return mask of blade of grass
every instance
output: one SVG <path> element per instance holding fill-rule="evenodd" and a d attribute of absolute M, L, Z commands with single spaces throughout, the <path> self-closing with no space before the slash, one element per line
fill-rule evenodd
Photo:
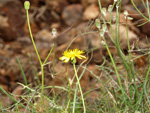
<path fill-rule="evenodd" d="M 1 102 L 0 103 L 0 109 L 1 107 L 0 112 L 3 113 L 4 113 L 3 106 Z"/>
<path fill-rule="evenodd" d="M 149 4 L 148 0 L 146 0 L 147 8 L 148 15 L 149 17 L 149 21 L 150 19 L 150 13 L 149 8 Z"/>
<path fill-rule="evenodd" d="M 150 102 L 149 97 L 147 93 L 146 87 L 147 83 L 149 80 L 147 80 L 144 84 L 144 92 L 147 100 L 150 106 Z"/>
<path fill-rule="evenodd" d="M 136 110 L 138 110 L 140 106 L 140 104 L 142 101 L 142 100 L 144 93 L 144 86 L 146 82 L 148 79 L 150 71 L 150 65 L 149 67 L 145 78 L 145 82 L 143 83 L 143 87 L 138 103 L 137 101 L 137 105 L 135 109 Z"/>
<path fill-rule="evenodd" d="M 25 74 L 21 64 L 19 60 L 19 58 L 17 58 L 17 61 L 19 65 L 23 78 L 26 86 L 27 86 L 27 82 Z"/>
<path fill-rule="evenodd" d="M 17 101 L 17 100 L 10 95 L 0 86 L 0 91 L 1 89 L 3 93 L 7 95 L 10 99 L 16 103 L 18 103 L 21 107 L 25 108 L 25 106 Z"/>
<path fill-rule="evenodd" d="M 44 66 L 47 61 L 54 47 L 54 45 L 51 49 L 44 62 L 43 64 Z"/>
<path fill-rule="evenodd" d="M 131 0 L 132 3 L 135 8 L 141 16 L 147 20 L 150 20 L 142 14 L 136 6 L 134 2 L 132 1 L 134 0 Z"/>

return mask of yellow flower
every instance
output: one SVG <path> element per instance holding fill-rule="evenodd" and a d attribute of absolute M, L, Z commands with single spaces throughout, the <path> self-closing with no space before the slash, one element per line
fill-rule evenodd
<path fill-rule="evenodd" d="M 82 50 L 77 49 L 71 50 L 70 49 L 64 52 L 62 57 L 59 58 L 59 59 L 64 61 L 66 64 L 69 60 L 73 61 L 76 57 L 80 59 L 85 58 L 87 57 L 84 56 L 80 54 L 83 54 L 85 52 Z"/>

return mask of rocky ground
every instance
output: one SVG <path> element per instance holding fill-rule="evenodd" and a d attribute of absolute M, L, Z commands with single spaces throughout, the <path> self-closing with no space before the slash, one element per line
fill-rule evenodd
<path fill-rule="evenodd" d="M 57 73 L 55 78 L 52 78 L 52 64 L 45 66 L 45 85 L 51 85 L 53 80 L 56 85 L 65 85 L 64 80 L 66 80 L 65 69 L 65 65 L 68 65 L 68 76 L 72 77 L 74 72 L 72 66 L 69 64 L 63 64 L 63 62 L 58 59 L 67 48 L 76 48 L 83 49 L 89 59 L 86 63 L 87 63 L 87 69 L 90 71 L 85 71 L 81 83 L 82 87 L 84 87 L 84 90 L 88 90 L 96 81 L 91 77 L 91 72 L 105 80 L 104 73 L 95 65 L 103 63 L 103 55 L 107 58 L 108 54 L 105 48 L 101 42 L 102 42 L 97 29 L 94 23 L 95 19 L 101 17 L 97 0 L 53 0 L 55 1 L 47 0 L 31 0 L 31 7 L 29 11 L 31 27 L 38 51 L 39 51 L 41 59 L 44 60 L 49 52 L 53 45 L 53 38 L 51 32 L 53 28 L 57 28 L 56 46 L 55 73 Z M 28 27 L 26 19 L 26 12 L 23 5 L 25 0 L 0 0 L 0 85 L 7 91 L 16 94 L 20 95 L 22 92 L 22 88 L 16 83 L 19 82 L 24 83 L 20 68 L 18 64 L 16 59 L 19 58 L 21 64 L 29 84 L 32 83 L 34 87 L 37 83 L 37 76 L 40 80 L 40 66 L 34 49 L 30 37 Z M 147 21 L 143 19 L 135 9 L 130 1 L 131 0 L 123 0 L 122 5 L 121 12 L 127 9 L 131 17 L 133 17 L 133 20 L 128 20 L 129 30 L 129 39 L 131 44 L 134 48 L 137 44 L 140 49 L 144 49 L 149 47 L 148 42 L 150 35 L 150 23 L 147 23 L 142 26 L 138 27 L 136 26 Z M 126 35 L 126 27 L 125 25 L 126 21 L 124 17 L 123 13 L 121 13 L 120 18 L 120 30 L 119 30 L 122 48 L 125 52 L 127 50 Z M 144 67 L 146 62 L 144 57 L 141 57 L 135 61 L 138 68 Z M 134 0 L 140 11 L 146 15 L 146 11 L 141 2 L 141 0 Z M 101 0 L 102 6 L 107 7 L 114 2 L 112 0 Z M 111 42 L 109 42 L 110 49 L 113 55 L 116 55 L 117 53 Z M 3 95 L 1 95 L 0 101 L 9 99 Z M 11 104 L 11 100 L 6 102 L 4 102 L 4 106 Z M 53 58 L 53 52 L 48 61 L 51 62 Z M 107 12 L 106 20 L 110 21 L 109 20 L 109 13 Z M 113 13 L 114 20 L 116 12 L 114 8 Z M 95 92 L 90 95 L 95 95 L 94 97 L 98 96 Z M 78 73 L 82 73 L 83 69 L 81 68 Z M 135 52 L 135 55 L 142 54 L 142 53 Z M 108 32 L 105 35 L 107 39 L 109 32 Z M 78 60 L 77 65 L 78 65 L 82 62 Z M 99 85 L 95 86 L 99 88 Z"/>

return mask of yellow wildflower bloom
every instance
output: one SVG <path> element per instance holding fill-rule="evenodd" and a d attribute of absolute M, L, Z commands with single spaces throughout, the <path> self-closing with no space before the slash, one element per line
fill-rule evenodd
<path fill-rule="evenodd" d="M 62 57 L 59 58 L 59 59 L 64 61 L 66 64 L 69 60 L 73 61 L 76 57 L 80 59 L 85 58 L 87 57 L 84 56 L 80 54 L 83 54 L 85 52 L 82 50 L 77 49 L 71 50 L 70 49 L 64 52 Z"/>

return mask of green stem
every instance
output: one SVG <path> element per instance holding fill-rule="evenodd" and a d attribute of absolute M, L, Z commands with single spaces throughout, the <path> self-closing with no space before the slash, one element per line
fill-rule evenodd
<path fill-rule="evenodd" d="M 43 65 L 45 65 L 53 49 L 53 46 L 51 49 L 44 62 Z"/>
<path fill-rule="evenodd" d="M 126 21 L 126 29 L 127 41 L 128 51 L 130 51 L 130 44 L 128 35 L 128 31 L 127 18 Z M 130 83 L 132 83 L 132 79 L 131 68 L 129 71 L 129 75 Z M 130 66 L 131 66 L 131 52 L 129 52 L 129 58 L 128 58 Z M 132 98 L 132 86 L 130 86 L 129 90 L 130 88 L 130 98 Z"/>
<path fill-rule="evenodd" d="M 143 101 L 142 100 L 144 93 L 144 88 L 145 84 L 148 80 L 149 75 L 150 71 L 150 66 L 149 66 L 145 79 L 144 83 L 143 84 L 143 88 L 141 93 L 140 96 L 139 100 L 137 105 L 138 105 L 136 108 L 136 110 L 138 110 L 141 104 L 139 104 Z"/>
<path fill-rule="evenodd" d="M 6 94 L 9 98 L 17 104 L 24 108 L 26 107 L 24 105 L 19 102 L 21 101 L 18 101 L 10 95 L 0 86 L 0 90 L 2 90 L 2 92 Z"/>
<path fill-rule="evenodd" d="M 17 61 L 19 65 L 21 72 L 22 73 L 25 84 L 27 87 L 27 82 L 26 77 L 21 64 L 19 60 L 19 58 L 17 58 Z"/>
<path fill-rule="evenodd" d="M 83 106 L 84 110 L 84 113 L 86 113 L 85 102 L 84 104 L 84 99 L 81 87 L 77 73 L 75 65 L 75 63 L 73 63 L 74 71 L 75 71 L 75 75 L 77 80 L 77 84 L 78 84 L 81 95 Z"/>
<path fill-rule="evenodd" d="M 41 65 L 41 69 L 42 77 L 42 81 L 41 92 L 41 96 L 42 100 L 43 100 L 43 96 L 44 86 L 44 72 L 43 65 Z M 43 101 L 42 101 L 42 102 L 43 102 Z"/>
<path fill-rule="evenodd" d="M 42 85 L 41 89 L 42 87 L 41 92 L 41 96 L 42 102 L 43 104 L 43 97 L 44 83 L 44 74 L 43 65 L 39 54 L 37 49 L 33 38 L 31 29 L 30 25 L 29 18 L 28 10 L 26 10 L 27 17 L 27 21 L 30 34 L 31 39 L 35 50 L 39 61 L 41 66 L 42 78 Z"/>
<path fill-rule="evenodd" d="M 55 74 L 54 70 L 55 66 L 55 38 L 54 36 L 53 42 L 54 46 L 53 44 L 53 77 Z"/>
<path fill-rule="evenodd" d="M 70 85 L 69 77 L 67 77 L 68 84 L 69 90 L 69 96 L 68 94 L 69 98 L 68 104 L 66 110 L 67 112 L 67 108 L 68 110 L 70 108 L 71 98 L 71 88 L 72 82 Z M 65 66 L 66 70 L 66 76 L 68 76 L 68 69 L 67 65 Z"/>
<path fill-rule="evenodd" d="M 129 70 L 130 70 L 126 59 L 125 58 L 125 57 L 121 50 L 119 42 L 118 33 L 118 17 L 119 19 L 118 15 L 119 11 L 118 13 L 118 8 L 116 8 L 116 44 L 115 45 L 117 49 L 118 53 L 120 56 L 122 60 L 128 74 L 129 75 L 130 75 Z"/>
<path fill-rule="evenodd" d="M 125 98 L 125 94 L 122 86 L 120 77 L 115 63 L 112 56 L 108 46 L 106 42 L 105 37 L 103 37 L 103 39 L 105 43 L 105 45 L 107 50 L 112 63 L 116 73 L 118 80 L 122 93 L 124 96 Z"/>
<path fill-rule="evenodd" d="M 150 19 L 150 13 L 149 8 L 149 4 L 148 0 L 146 0 L 147 8 L 148 15 L 149 17 L 149 21 Z"/>
<path fill-rule="evenodd" d="M 142 14 L 136 6 L 134 2 L 132 1 L 134 0 L 131 0 L 132 3 L 135 8 L 141 16 L 147 20 L 150 20 Z"/>
<path fill-rule="evenodd" d="M 41 66 L 42 64 L 42 62 L 38 52 L 33 38 L 31 29 L 29 19 L 28 9 L 27 11 L 26 9 L 27 17 L 28 26 L 29 30 L 31 39 L 35 50 L 38 57 L 38 59 L 40 63 Z"/>
<path fill-rule="evenodd" d="M 76 83 L 76 87 L 74 97 L 73 105 L 73 109 L 72 113 L 75 113 L 75 111 L 76 99 L 78 87 L 78 83 Z"/>
<path fill-rule="evenodd" d="M 134 81 L 135 84 L 135 76 L 134 65 L 134 64 L 132 60 L 131 59 L 131 52 L 129 52 L 129 63 L 131 67 L 130 72 L 130 83 L 132 83 L 132 78 Z M 132 50 L 130 48 L 130 44 L 129 40 L 128 31 L 127 18 L 126 21 L 126 31 L 127 39 L 128 51 Z M 135 100 L 137 103 L 137 89 L 136 85 L 134 84 L 133 84 L 135 91 Z M 130 97 L 132 98 L 133 93 L 132 88 L 131 86 L 130 88 Z"/>

